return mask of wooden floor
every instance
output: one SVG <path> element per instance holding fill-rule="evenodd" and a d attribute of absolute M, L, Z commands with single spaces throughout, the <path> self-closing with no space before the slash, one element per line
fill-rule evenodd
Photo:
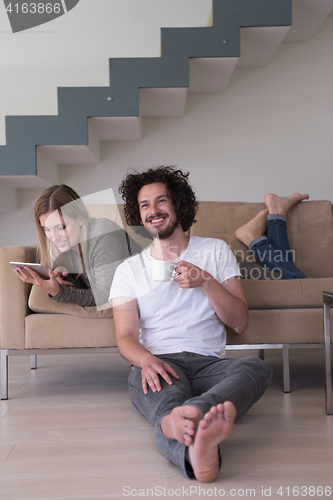
<path fill-rule="evenodd" d="M 117 354 L 53 355 L 38 357 L 38 370 L 30 370 L 30 356 L 11 357 L 9 361 L 9 400 L 0 402 L 0 500 L 97 499 L 146 497 L 155 498 L 251 498 L 333 498 L 333 416 L 326 416 L 324 408 L 324 385 L 323 354 L 322 349 L 291 351 L 291 394 L 284 394 L 282 390 L 282 359 L 280 351 L 266 351 L 266 360 L 273 366 L 274 375 L 269 387 L 262 399 L 236 424 L 234 432 L 222 445 L 223 467 L 216 482 L 208 485 L 186 479 L 181 472 L 155 449 L 151 425 L 133 409 L 129 400 L 127 385 L 128 363 Z"/>

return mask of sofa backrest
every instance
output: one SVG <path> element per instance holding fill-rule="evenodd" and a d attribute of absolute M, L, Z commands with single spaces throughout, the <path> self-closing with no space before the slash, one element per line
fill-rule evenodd
<path fill-rule="evenodd" d="M 333 226 L 332 205 L 330 201 L 308 201 L 299 203 L 290 210 L 287 217 L 287 230 L 291 249 L 294 250 L 295 264 L 309 277 L 323 278 L 333 276 Z M 245 245 L 238 241 L 234 235 L 237 228 L 246 223 L 265 207 L 264 203 L 236 202 L 228 202 L 200 201 L 197 217 L 197 222 L 191 227 L 191 234 L 196 236 L 219 238 L 225 240 L 230 246 L 233 251 L 242 257 L 248 257 L 249 253 Z"/>
<path fill-rule="evenodd" d="M 290 247 L 294 251 L 295 265 L 301 269 L 308 277 L 323 278 L 333 276 L 333 219 L 331 202 L 326 200 L 307 201 L 296 204 L 289 212 L 287 219 L 287 228 Z M 204 237 L 220 238 L 227 242 L 235 254 L 245 258 L 252 257 L 246 246 L 237 240 L 234 234 L 237 228 L 246 223 L 265 207 L 265 203 L 200 201 L 197 216 L 197 222 L 191 227 L 191 234 Z M 88 206 L 92 217 L 106 217 L 113 220 L 123 227 L 128 229 L 123 216 L 123 205 L 104 205 Z M 129 232 L 143 247 L 150 241 L 137 235 L 129 228 Z"/>

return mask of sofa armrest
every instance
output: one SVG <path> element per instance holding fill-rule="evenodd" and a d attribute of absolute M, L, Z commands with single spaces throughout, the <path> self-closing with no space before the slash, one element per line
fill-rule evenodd
<path fill-rule="evenodd" d="M 15 275 L 9 262 L 11 261 L 28 262 L 36 262 L 36 246 L 9 246 L 0 248 L 0 335 L 1 349 L 25 349 L 25 318 L 28 313 L 28 298 L 31 287 L 31 285 L 23 282 Z"/>

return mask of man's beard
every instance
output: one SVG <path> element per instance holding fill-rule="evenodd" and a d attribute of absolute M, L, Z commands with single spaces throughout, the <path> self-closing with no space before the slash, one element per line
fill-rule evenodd
<path fill-rule="evenodd" d="M 165 229 L 160 231 L 157 229 L 149 227 L 150 228 L 146 228 L 154 239 L 157 238 L 161 240 L 167 239 L 172 236 L 179 224 L 179 221 L 177 216 L 177 220 L 172 223 L 165 228 Z M 157 214 L 157 215 L 153 217 L 157 217 L 161 215 L 166 215 L 164 214 Z"/>

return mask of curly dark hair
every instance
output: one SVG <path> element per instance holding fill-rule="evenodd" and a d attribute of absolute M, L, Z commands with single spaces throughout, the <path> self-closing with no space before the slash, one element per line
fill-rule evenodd
<path fill-rule="evenodd" d="M 136 171 L 127 175 L 120 185 L 119 191 L 125 203 L 124 208 L 124 214 L 126 221 L 129 226 L 142 226 L 141 218 L 137 196 L 141 188 L 146 185 L 156 183 L 164 183 L 166 187 L 180 224 L 184 232 L 188 231 L 194 222 L 196 222 L 195 218 L 198 207 L 195 195 L 188 181 L 189 172 L 185 173 L 173 166 L 160 166 L 156 168 L 151 168 L 146 171 L 141 173 Z"/>

